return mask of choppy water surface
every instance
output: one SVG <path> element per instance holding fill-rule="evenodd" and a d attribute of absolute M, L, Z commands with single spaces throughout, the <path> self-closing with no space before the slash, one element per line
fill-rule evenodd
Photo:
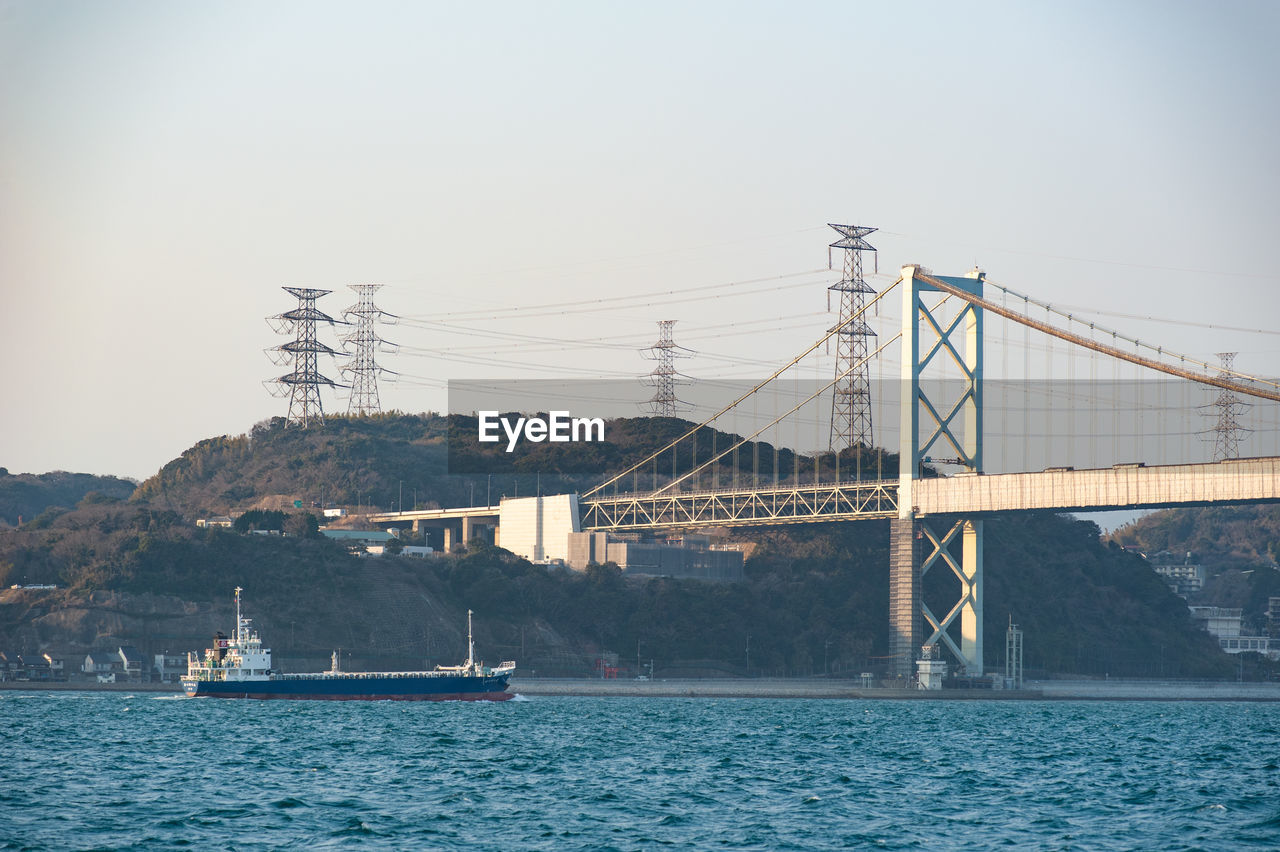
<path fill-rule="evenodd" d="M 891 848 L 1280 849 L 1280 706 L 1267 704 L 999 702 L 539 698 L 501 703 L 273 702 L 195 700 L 146 694 L 0 692 L 0 849 L 239 848 L 648 849 L 660 846 L 741 849 Z"/>

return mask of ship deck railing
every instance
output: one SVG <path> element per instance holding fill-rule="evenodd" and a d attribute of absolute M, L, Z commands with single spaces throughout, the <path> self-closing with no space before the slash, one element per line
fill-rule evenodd
<path fill-rule="evenodd" d="M 293 674 L 281 673 L 275 674 L 275 679 L 304 680 L 322 680 L 338 678 L 345 679 L 382 679 L 431 677 L 433 678 L 466 676 L 461 672 L 445 670 L 415 672 L 341 672 L 299 673 Z M 481 670 L 477 673 L 481 676 L 493 676 L 492 670 Z"/>

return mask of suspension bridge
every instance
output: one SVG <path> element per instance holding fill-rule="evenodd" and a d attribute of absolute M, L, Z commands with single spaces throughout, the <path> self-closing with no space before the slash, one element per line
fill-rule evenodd
<path fill-rule="evenodd" d="M 893 285 L 859 306 L 812 346 L 662 447 L 576 497 L 577 527 L 584 531 L 672 531 L 716 527 L 739 529 L 771 525 L 889 520 L 890 651 L 895 675 L 909 676 L 921 646 L 945 647 L 961 671 L 971 676 L 983 675 L 983 518 L 990 513 L 1023 510 L 1083 511 L 1280 502 L 1280 455 L 1168 463 L 1166 419 L 1211 405 L 1194 403 L 1195 389 L 1214 391 L 1232 407 L 1242 400 L 1280 412 L 1280 384 L 1120 334 L 986 280 L 982 272 L 946 277 L 915 265 L 902 267 Z M 868 438 L 824 452 L 782 454 L 788 424 L 808 416 L 891 346 L 898 350 L 900 375 L 883 384 L 882 410 L 896 407 L 897 456 L 870 446 Z M 987 388 L 984 328 L 994 320 L 1022 330 L 1026 351 L 1033 332 L 1050 360 L 1068 358 L 1071 383 L 1020 381 L 1020 398 L 1010 406 L 1008 381 Z M 895 291 L 901 326 L 891 335 L 839 362 L 832 381 L 784 390 L 803 361 L 892 301 Z M 500 506 L 384 513 L 370 517 L 381 524 L 461 521 L 464 541 L 475 523 L 497 524 Z M 1051 463 L 1036 470 L 1012 470 L 1003 446 L 998 470 L 989 470 L 984 436 L 994 432 L 1040 443 L 1037 457 L 1050 462 L 1084 460 L 1084 464 Z M 933 569 L 950 571 L 959 583 L 958 598 L 938 613 L 921 598 L 922 579 Z M 1132 428 L 1131 457 L 1099 465 L 1098 443 Z M 1131 383 L 1099 381 L 1099 364 L 1123 365 L 1144 377 Z M 750 405 L 758 428 L 727 434 L 718 427 Z M 1079 352 L 1091 358 L 1088 379 L 1074 374 Z M 769 413 L 760 424 L 757 409 L 766 396 Z M 1088 404 L 1086 389 L 1102 385 Z M 998 412 L 998 430 L 985 414 Z"/>

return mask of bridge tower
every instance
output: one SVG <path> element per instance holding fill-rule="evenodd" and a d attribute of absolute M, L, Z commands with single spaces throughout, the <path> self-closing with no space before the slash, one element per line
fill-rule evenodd
<path fill-rule="evenodd" d="M 982 473 L 983 433 L 983 310 L 967 302 L 952 319 L 926 304 L 940 291 L 917 275 L 926 271 L 908 265 L 901 270 L 903 302 L 899 496 L 899 517 L 890 520 L 890 650 L 894 657 L 894 675 L 911 676 L 915 655 L 922 645 L 946 646 L 969 677 L 983 674 L 983 522 L 979 519 L 936 520 L 916 514 L 912 487 L 935 452 L 956 456 L 947 460 L 971 474 Z M 960 582 L 960 600 L 939 618 L 921 598 L 921 581 L 931 568 L 946 566 Z M 936 360 L 948 359 L 959 369 L 960 381 L 921 383 L 921 377 Z M 935 276 L 951 286 L 982 297 L 984 274 L 976 270 L 963 277 Z M 959 620 L 961 642 L 956 644 L 948 629 Z M 922 620 L 931 633 L 921 641 Z"/>

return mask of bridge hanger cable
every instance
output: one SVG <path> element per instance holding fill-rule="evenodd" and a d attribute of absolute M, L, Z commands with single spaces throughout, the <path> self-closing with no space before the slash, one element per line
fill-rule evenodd
<path fill-rule="evenodd" d="M 860 368 L 864 364 L 902 337 L 902 332 L 898 332 L 873 352 L 795 405 L 789 410 L 777 416 L 774 420 L 747 436 L 739 438 L 736 443 L 694 468 L 663 486 L 654 490 L 650 496 L 659 495 L 700 472 L 715 462 L 749 442 L 804 406 L 829 390 L 841 380 Z"/>
<path fill-rule="evenodd" d="M 794 366 L 810 354 L 817 350 L 840 331 L 844 326 L 838 324 L 802 353 L 778 369 L 768 377 L 711 416 L 682 435 L 615 476 L 584 493 L 583 498 L 589 497 L 645 467 L 665 452 L 704 428 L 710 427 L 718 418 L 731 410 Z M 868 302 L 861 310 L 851 315 L 850 320 L 858 318 L 875 305 L 896 287 L 899 282 L 895 282 Z"/>
<path fill-rule="evenodd" d="M 1002 307 L 998 304 L 973 295 L 934 276 L 921 272 L 917 269 L 915 274 L 922 281 L 980 308 L 1051 336 L 1130 363 L 1181 378 L 1254 397 L 1280 402 L 1280 383 L 1232 371 L 1217 370 L 1218 372 L 1277 388 L 1273 391 L 1246 385 L 1167 364 L 1063 330 Z M 1168 353 L 1209 369 L 1216 369 L 1203 362 L 1173 353 Z M 1131 338 L 1122 338 L 1138 347 L 1146 344 Z M 1025 301 L 1029 298 L 1016 294 Z M 1162 354 L 1166 354 L 1164 349 L 1157 349 Z M 1118 338 L 1118 333 L 1108 332 Z"/>
<path fill-rule="evenodd" d="M 1190 363 L 1220 375 L 1224 373 L 1246 381 L 1250 381 L 1268 385 L 1280 389 L 1280 383 L 1249 375 L 1245 373 L 1230 369 L 1225 369 L 1219 365 L 1213 365 L 1190 356 L 1164 349 L 1125 335 L 1104 326 L 1084 320 L 1077 316 L 1049 303 L 1041 301 L 987 279 L 985 283 L 1002 291 L 1006 294 L 1022 300 L 1026 304 L 1033 304 L 1046 311 L 1046 315 L 1053 313 L 1071 322 L 1079 323 L 1083 325 L 1087 324 L 1091 331 L 1096 331 L 1111 336 L 1113 340 L 1122 340 L 1137 347 L 1143 347 L 1160 355 L 1175 357 L 1185 363 Z M 1201 381 L 1203 377 L 1189 371 L 1185 373 L 1169 373 L 1181 377 Z M 1125 356 L 1125 360 L 1166 372 L 1170 371 L 1143 361 L 1135 361 Z M 1041 328 L 1035 324 L 1030 326 L 1054 336 L 1062 336 L 1046 329 L 1054 328 L 1045 324 L 1047 328 Z M 1107 354 L 1115 355 L 1115 351 L 1102 349 L 1089 345 L 1085 347 Z M 1002 313 L 1001 315 L 1025 325 L 1030 324 L 1014 316 Z M 1077 342 L 1088 339 L 1073 335 L 1069 338 L 1063 337 L 1062 339 Z M 1230 390 L 1243 390 L 1235 386 L 1228 387 L 1224 385 L 1218 385 Z M 1141 319 L 1155 320 L 1150 317 L 1134 317 Z M 1103 313 L 1086 309 L 1086 312 Z M 1122 314 L 1116 314 L 1120 316 L 1129 316 Z M 1184 323 L 1190 325 L 1194 323 Z M 1273 397 L 1264 397 L 1270 399 Z"/>

